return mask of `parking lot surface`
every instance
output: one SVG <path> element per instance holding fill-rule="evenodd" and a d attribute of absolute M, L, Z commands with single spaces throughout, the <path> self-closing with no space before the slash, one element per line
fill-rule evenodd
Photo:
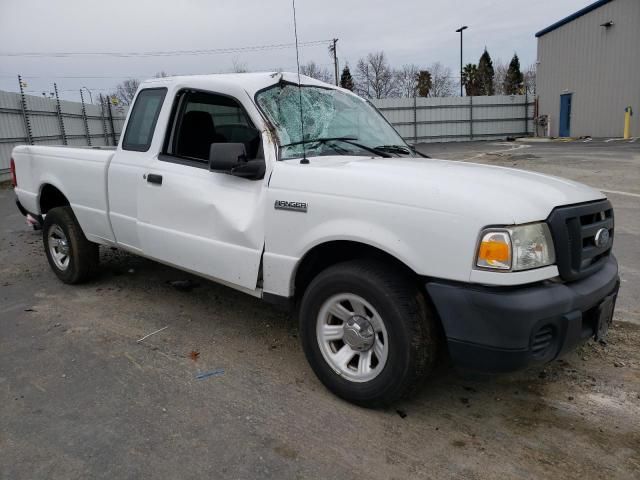
<path fill-rule="evenodd" d="M 413 398 L 386 410 L 366 410 L 346 403 L 331 395 L 314 377 L 299 346 L 296 323 L 291 316 L 246 295 L 150 261 L 109 249 L 102 249 L 100 277 L 82 286 L 67 286 L 58 281 L 47 265 L 39 232 L 31 231 L 13 205 L 13 191 L 0 190 L 0 479 L 139 478 L 236 478 L 437 479 L 638 478 L 640 459 L 640 144 L 596 141 L 586 143 L 519 143 L 424 144 L 418 147 L 430 156 L 532 170 L 571 178 L 608 191 L 616 212 L 615 252 L 620 263 L 622 286 L 613 328 L 606 346 L 591 342 L 558 362 L 518 373 L 496 377 L 479 377 L 455 373 L 444 360 L 431 381 Z"/>

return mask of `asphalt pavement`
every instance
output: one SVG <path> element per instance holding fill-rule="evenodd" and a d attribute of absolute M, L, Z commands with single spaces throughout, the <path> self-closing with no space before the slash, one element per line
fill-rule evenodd
<path fill-rule="evenodd" d="M 0 188 L 0 479 L 150 478 L 397 479 L 593 478 L 632 479 L 640 472 L 640 368 L 639 283 L 640 242 L 640 145 L 522 145 L 491 143 L 420 146 L 437 156 L 511 166 L 566 176 L 609 190 L 616 212 L 616 246 L 623 282 L 615 323 L 606 346 L 591 342 L 558 362 L 497 378 L 459 375 L 444 361 L 416 397 L 384 410 L 366 410 L 341 401 L 326 390 L 313 375 L 300 348 L 296 323 L 290 316 L 261 301 L 157 263 L 106 248 L 101 251 L 101 275 L 85 285 L 69 286 L 59 282 L 46 263 L 40 234 L 29 229 L 13 205 L 13 191 Z"/>

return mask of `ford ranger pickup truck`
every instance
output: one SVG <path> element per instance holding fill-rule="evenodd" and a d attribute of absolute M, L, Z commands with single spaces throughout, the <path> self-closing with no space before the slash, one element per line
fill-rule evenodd
<path fill-rule="evenodd" d="M 611 322 L 619 283 L 617 262 L 613 255 L 614 211 L 603 193 L 573 181 L 507 168 L 426 158 L 408 145 L 369 102 L 346 90 L 287 72 L 172 77 L 149 80 L 140 85 L 116 149 L 18 145 L 12 152 L 12 172 L 19 209 L 31 219 L 42 219 L 44 248 L 50 266 L 61 281 L 72 284 L 88 280 L 98 267 L 98 246 L 115 247 L 182 269 L 272 302 L 294 306 L 299 319 L 301 343 L 312 369 L 326 387 L 344 399 L 368 407 L 393 403 L 424 383 L 440 351 L 457 367 L 484 372 L 505 372 L 551 361 L 590 338 L 603 339 Z"/>

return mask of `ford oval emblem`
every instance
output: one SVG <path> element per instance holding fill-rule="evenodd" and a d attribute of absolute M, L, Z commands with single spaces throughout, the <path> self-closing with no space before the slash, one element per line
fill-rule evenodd
<path fill-rule="evenodd" d="M 595 245 L 600 248 L 604 247 L 609 244 L 610 235 L 608 229 L 604 228 L 600 228 L 597 232 L 595 236 Z"/>

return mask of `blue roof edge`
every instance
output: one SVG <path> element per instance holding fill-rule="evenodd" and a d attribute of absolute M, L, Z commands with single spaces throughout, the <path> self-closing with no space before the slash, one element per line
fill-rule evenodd
<path fill-rule="evenodd" d="M 572 14 L 549 26 L 541 30 L 535 34 L 535 37 L 540 37 L 582 16 L 606 4 L 611 2 L 613 0 L 599 0 Z"/>

